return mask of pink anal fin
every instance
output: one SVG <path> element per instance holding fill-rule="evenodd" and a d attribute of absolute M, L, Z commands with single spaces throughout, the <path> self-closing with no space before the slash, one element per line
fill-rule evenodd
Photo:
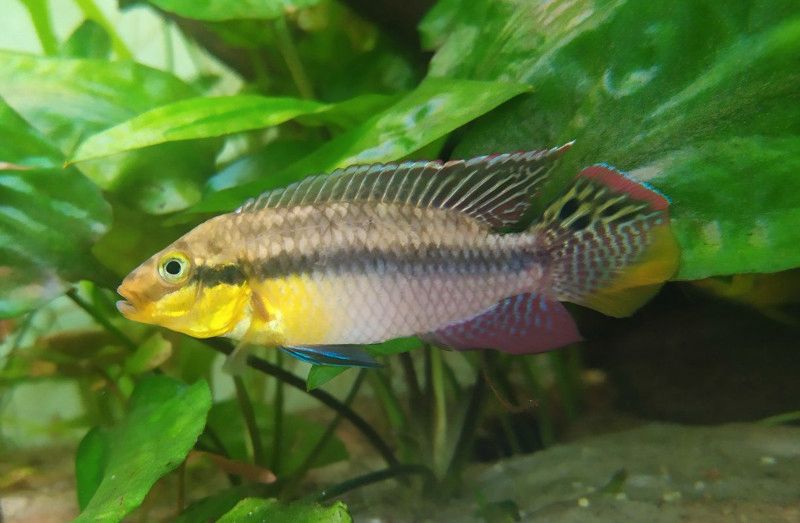
<path fill-rule="evenodd" d="M 527 354 L 541 352 L 564 346 L 582 339 L 571 316 L 560 302 L 530 293 L 526 293 L 506 298 L 485 312 L 471 319 L 449 325 L 431 333 L 426 337 L 437 343 L 459 350 L 485 348 L 491 348 L 514 354 Z"/>

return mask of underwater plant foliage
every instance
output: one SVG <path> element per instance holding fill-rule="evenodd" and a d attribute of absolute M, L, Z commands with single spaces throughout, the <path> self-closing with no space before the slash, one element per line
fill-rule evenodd
<path fill-rule="evenodd" d="M 490 353 L 442 353 L 414 337 L 366 347 L 385 366 L 367 371 L 291 362 L 274 352 L 257 354 L 241 378 L 219 372 L 219 354 L 234 350 L 227 341 L 195 339 L 124 320 L 112 305 L 119 280 L 141 261 L 210 216 L 229 211 L 259 193 L 348 165 L 411 159 L 446 159 L 550 147 L 574 141 L 536 207 L 540 212 L 582 167 L 603 161 L 656 188 L 671 200 L 671 224 L 682 255 L 676 281 L 773 272 L 775 280 L 794 282 L 791 270 L 800 266 L 800 72 L 800 3 L 789 0 L 639 2 L 634 0 L 494 1 L 410 0 L 409 17 L 388 23 L 353 0 L 261 0 L 70 2 L 67 17 L 60 2 L 13 0 L 37 49 L 0 49 L 0 390 L 10 394 L 45 383 L 64 393 L 39 397 L 41 403 L 72 401 L 58 427 L 41 424 L 39 442 L 67 441 L 75 448 L 78 520 L 119 521 L 135 511 L 142 515 L 174 479 L 178 507 L 171 515 L 186 520 L 246 521 L 274 517 L 289 521 L 351 521 L 347 508 L 337 497 L 361 486 L 392 478 L 442 496 L 458 491 L 464 466 L 474 458 L 475 438 L 498 417 L 513 453 L 525 451 L 525 440 L 552 445 L 558 433 L 550 395 L 574 420 L 581 404 L 579 349 L 518 358 Z M 345 461 L 359 444 L 373 471 L 319 487 L 306 483 L 310 471 Z M 514 407 L 533 394 L 540 400 L 535 429 L 512 429 L 513 414 L 486 406 L 492 394 Z M 127 17 L 144 14 L 163 44 L 145 52 Z M 754 297 L 720 288 L 711 279 L 700 285 L 720 296 L 752 305 Z M 191 470 L 214 475 L 213 487 L 192 491 Z M 0 433 L 0 453 L 20 446 L 27 436 Z M 323 407 L 323 415 L 305 416 L 295 405 Z"/>

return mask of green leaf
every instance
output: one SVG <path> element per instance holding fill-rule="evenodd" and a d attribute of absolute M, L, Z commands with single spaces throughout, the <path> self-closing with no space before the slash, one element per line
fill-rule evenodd
<path fill-rule="evenodd" d="M 311 365 L 306 380 L 306 390 L 312 390 L 318 388 L 351 368 L 352 367 L 325 365 Z"/>
<path fill-rule="evenodd" d="M 0 243 L 0 318 L 15 316 L 35 308 L 62 293 L 68 282 L 90 277 L 97 273 L 98 267 L 90 253 L 91 246 L 106 230 L 111 220 L 110 208 L 94 185 L 73 169 L 35 169 L 29 170 L 0 168 Z"/>
<path fill-rule="evenodd" d="M 276 182 L 283 183 L 286 179 L 297 180 L 307 175 L 328 172 L 340 167 L 362 163 L 386 162 L 403 158 L 517 95 L 528 90 L 526 86 L 512 83 L 438 79 L 428 79 L 393 105 L 357 127 L 337 137 L 274 177 L 265 177 L 256 181 L 211 195 L 189 211 L 200 212 L 217 212 L 228 211 L 242 203 L 245 199 L 277 186 Z"/>
<path fill-rule="evenodd" d="M 800 266 L 798 225 L 800 221 L 799 181 L 797 175 L 800 170 L 800 137 L 784 138 L 751 137 L 731 139 L 717 142 L 707 141 L 696 146 L 674 151 L 635 172 L 641 178 L 667 191 L 675 203 L 676 211 L 672 226 L 682 246 L 682 267 L 679 277 L 683 279 L 701 279 L 711 274 L 729 274 L 751 272 L 779 271 Z M 703 172 L 703 183 L 694 182 L 698 172 Z M 760 178 L 769 176 L 769 183 L 762 183 Z M 713 187 L 725 190 L 708 190 Z"/>
<path fill-rule="evenodd" d="M 202 20 L 215 21 L 241 19 L 272 19 L 281 17 L 298 9 L 309 7 L 317 4 L 321 0 L 207 0 L 200 2 L 193 0 L 148 0 L 153 4 L 160 8 L 187 18 Z"/>
<path fill-rule="evenodd" d="M 338 501 L 328 508 L 314 504 L 307 504 L 298 502 L 290 504 L 284 504 L 275 499 L 245 498 L 238 503 L 233 509 L 217 521 L 221 523 L 242 523 L 272 521 L 286 523 L 352 523 L 352 519 L 348 512 L 346 505 L 342 502 Z"/>
<path fill-rule="evenodd" d="M 408 337 L 406 338 L 399 338 L 376 344 L 366 345 L 364 347 L 368 352 L 374 356 L 386 356 L 406 352 L 420 348 L 422 343 L 417 337 Z M 306 380 L 306 386 L 307 390 L 312 390 L 323 385 L 352 367 L 324 365 L 311 365 Z"/>
<path fill-rule="evenodd" d="M 204 427 L 206 416 L 211 405 L 211 394 L 204 380 L 188 386 L 165 376 L 149 376 L 138 383 L 131 397 L 128 414 L 118 425 L 107 432 L 108 449 L 101 480 L 94 494 L 76 521 L 119 521 L 139 505 L 154 483 L 181 463 L 191 449 Z M 78 463 L 87 467 L 98 467 L 102 460 L 96 459 Z M 96 451 L 87 454 L 97 455 Z"/>
<path fill-rule="evenodd" d="M 53 167 L 60 167 L 63 163 L 63 157 L 59 150 L 46 140 L 19 115 L 0 97 L 0 163 L 14 164 L 19 166 L 48 168 Z"/>
<path fill-rule="evenodd" d="M 130 62 L 111 62 L 84 59 L 50 58 L 0 51 L 0 95 L 29 123 L 68 156 L 84 138 L 133 117 L 154 107 L 197 95 L 195 90 L 172 75 Z M 117 194 L 122 202 L 150 213 L 161 214 L 178 210 L 193 204 L 200 199 L 204 180 L 213 173 L 215 156 L 221 141 L 211 140 L 164 144 L 102 160 L 81 163 L 78 168 L 102 189 Z"/>
<path fill-rule="evenodd" d="M 259 488 L 263 490 L 264 485 L 244 485 L 223 490 L 212 495 L 201 499 L 194 502 L 190 505 L 176 518 L 172 520 L 172 523 L 190 523 L 216 521 L 235 507 L 238 502 L 251 495 L 255 495 Z"/>
<path fill-rule="evenodd" d="M 800 6 L 797 2 L 685 0 L 668 4 L 620 0 L 601 2 L 582 0 L 566 4 L 543 3 L 527 4 L 479 0 L 459 7 L 453 2 L 441 2 L 423 23 L 432 42 L 440 45 L 431 65 L 431 74 L 438 76 L 527 82 L 534 87 L 534 95 L 514 101 L 470 127 L 453 156 L 466 157 L 476 154 L 547 146 L 578 140 L 564 160 L 552 192 L 586 165 L 604 161 L 644 177 L 673 200 L 672 221 L 682 252 L 679 280 L 750 271 L 770 272 L 800 265 L 800 230 L 787 225 L 796 221 L 800 201 L 797 177 L 796 141 L 800 135 L 800 104 L 787 102 L 800 98 L 800 70 L 795 64 L 800 41 Z M 434 39 L 434 28 L 449 27 L 446 39 Z"/>
<path fill-rule="evenodd" d="M 102 481 L 103 475 L 107 464 L 109 449 L 108 432 L 98 427 L 91 428 L 81 441 L 78 447 L 75 460 L 76 484 L 79 510 L 84 510 L 94 495 Z"/>
<path fill-rule="evenodd" d="M 102 26 L 93 20 L 84 20 L 73 32 L 61 46 L 60 53 L 63 56 L 67 56 L 79 58 L 85 58 L 108 59 L 111 53 L 111 40 L 108 34 Z"/>
<path fill-rule="evenodd" d="M 281 456 L 279 469 L 274 471 L 280 477 L 290 475 L 302 465 L 307 455 L 316 445 L 325 430 L 325 426 L 290 413 L 284 413 Z M 246 430 L 237 404 L 233 399 L 215 404 L 209 414 L 208 422 L 222 441 L 233 459 L 248 460 L 247 445 L 245 438 Z M 274 436 L 274 414 L 270 405 L 262 404 L 255 408 L 257 425 L 267 454 L 275 450 L 270 447 Z M 348 455 L 343 443 L 338 438 L 333 437 L 311 466 L 318 467 L 346 459 Z"/>
<path fill-rule="evenodd" d="M 200 97 L 183 100 L 148 111 L 109 129 L 93 135 L 81 143 L 70 161 L 77 162 L 113 155 L 122 152 L 168 142 L 223 136 L 234 133 L 277 125 L 302 115 L 316 113 L 326 109 L 326 105 L 317 102 L 285 97 L 266 97 L 255 95 L 237 95 L 224 97 Z"/>
<path fill-rule="evenodd" d="M 148 338 L 137 347 L 136 351 L 127 358 L 125 362 L 125 371 L 131 374 L 140 374 L 156 368 L 167 360 L 172 354 L 172 343 L 164 338 L 159 331 Z"/>

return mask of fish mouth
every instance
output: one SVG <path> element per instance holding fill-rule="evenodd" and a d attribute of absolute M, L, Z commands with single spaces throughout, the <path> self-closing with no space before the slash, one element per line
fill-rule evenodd
<path fill-rule="evenodd" d="M 137 308 L 134 304 L 135 299 L 130 291 L 121 286 L 117 288 L 117 293 L 126 299 L 116 301 L 116 308 L 121 314 L 127 318 L 130 318 L 138 312 Z"/>

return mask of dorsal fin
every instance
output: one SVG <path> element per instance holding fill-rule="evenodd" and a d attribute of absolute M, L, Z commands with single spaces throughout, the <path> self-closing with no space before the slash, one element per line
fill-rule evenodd
<path fill-rule="evenodd" d="M 270 208 L 338 202 L 365 202 L 402 203 L 421 207 L 454 209 L 484 222 L 492 227 L 503 227 L 516 223 L 528 208 L 532 197 L 545 179 L 555 159 L 573 144 L 569 143 L 561 147 L 544 150 L 501 154 L 476 157 L 468 160 L 438 161 L 421 161 L 353 166 L 337 170 L 329 175 L 313 176 L 284 188 L 268 192 L 246 203 L 235 212 L 244 213 Z"/>

